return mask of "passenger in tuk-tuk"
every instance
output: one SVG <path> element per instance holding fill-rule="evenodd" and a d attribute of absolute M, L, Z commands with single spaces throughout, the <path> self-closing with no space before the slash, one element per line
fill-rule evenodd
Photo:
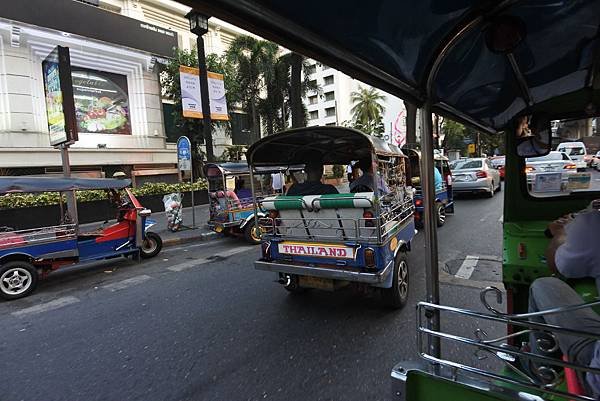
<path fill-rule="evenodd" d="M 320 157 L 313 155 L 306 161 L 304 170 L 306 174 L 306 180 L 302 183 L 295 182 L 288 190 L 286 195 L 298 196 L 311 195 L 315 195 L 338 194 L 339 192 L 333 185 L 327 184 L 323 184 L 321 181 L 323 174 L 324 168 L 322 160 Z"/>
<path fill-rule="evenodd" d="M 239 200 L 250 199 L 251 201 L 252 196 L 252 192 L 250 188 L 245 188 L 245 182 L 243 178 L 239 177 L 237 177 L 235 183 L 235 192 Z"/>
<path fill-rule="evenodd" d="M 373 186 L 374 178 L 374 164 L 371 158 L 367 157 L 359 160 L 358 167 L 361 171 L 362 175 L 350 184 L 350 192 L 356 193 L 357 192 L 374 192 Z M 390 192 L 382 176 L 378 175 L 377 178 L 377 183 L 379 195 L 384 195 Z"/>
<path fill-rule="evenodd" d="M 596 285 L 600 288 L 600 250 L 595 233 L 600 232 L 600 211 L 591 209 L 577 214 L 574 218 L 570 216 L 561 218 L 548 225 L 548 229 L 553 237 L 546 250 L 547 264 L 553 272 L 566 278 L 579 278 L 590 277 L 596 279 Z M 530 287 L 529 304 L 529 312 L 536 312 L 554 308 L 580 304 L 585 301 L 564 281 L 556 277 L 544 277 L 534 281 Z M 600 368 L 600 341 L 559 333 L 555 334 L 561 354 L 566 356 L 570 362 L 595 368 Z M 532 318 L 534 321 L 592 333 L 600 333 L 600 316 L 589 307 L 563 313 L 548 314 Z M 598 399 L 600 395 L 600 376 L 588 373 L 585 378 L 580 377 L 580 381 L 590 395 Z M 552 345 L 552 338 L 545 338 L 543 334 L 532 334 L 530 340 L 531 351 L 540 355 L 553 356 L 539 348 L 549 348 L 540 344 Z M 539 370 L 529 365 L 530 372 L 542 382 L 544 378 L 534 373 Z"/>

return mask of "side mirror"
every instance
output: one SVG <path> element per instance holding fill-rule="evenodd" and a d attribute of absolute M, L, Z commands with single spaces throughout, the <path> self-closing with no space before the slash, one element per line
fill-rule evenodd
<path fill-rule="evenodd" d="M 527 123 L 527 117 L 521 117 L 519 122 L 518 122 L 515 134 L 517 135 L 517 155 L 525 158 L 543 156 L 547 154 L 551 151 L 551 143 L 552 133 L 550 120 L 546 118 L 533 117 L 529 123 Z"/>

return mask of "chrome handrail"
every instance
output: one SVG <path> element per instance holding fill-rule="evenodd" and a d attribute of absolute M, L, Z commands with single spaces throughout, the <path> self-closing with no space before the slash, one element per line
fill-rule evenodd
<path fill-rule="evenodd" d="M 420 356 L 427 361 L 476 374 L 491 379 L 508 383 L 536 391 L 581 401 L 592 401 L 592 397 L 573 394 L 555 388 L 561 382 L 559 373 L 552 367 L 570 368 L 583 373 L 600 374 L 600 368 L 585 366 L 544 355 L 527 352 L 517 348 L 506 347 L 496 344 L 510 338 L 535 332 L 539 332 L 550 337 L 552 344 L 548 347 L 539 347 L 544 351 L 549 353 L 558 350 L 558 345 L 556 333 L 562 333 L 582 337 L 582 339 L 600 340 L 600 333 L 594 333 L 527 320 L 528 318 L 567 312 L 600 304 L 600 300 L 582 304 L 550 309 L 534 313 L 520 314 L 506 314 L 488 307 L 485 295 L 493 290 L 489 287 L 482 291 L 481 298 L 485 306 L 493 313 L 485 313 L 459 308 L 425 302 L 419 302 L 417 306 L 417 344 Z M 425 327 L 423 319 L 435 311 L 456 314 L 471 318 L 503 323 L 525 329 L 493 339 L 487 339 L 487 332 L 478 328 L 474 332 L 475 339 Z M 456 344 L 475 348 L 475 354 L 481 359 L 482 352 L 492 355 L 507 364 L 522 380 L 487 371 L 470 365 L 431 355 L 428 351 L 426 345 L 431 337 L 442 339 Z M 543 374 L 552 378 L 549 383 L 539 384 L 525 372 L 520 370 L 509 362 L 513 362 L 518 358 L 525 361 L 535 361 L 543 363 L 537 370 L 539 374 Z"/>
<path fill-rule="evenodd" d="M 77 237 L 76 225 L 72 224 L 68 224 L 64 225 L 52 226 L 38 228 L 0 232 L 0 249 L 29 245 L 34 245 L 38 243 L 52 241 L 60 241 Z"/>

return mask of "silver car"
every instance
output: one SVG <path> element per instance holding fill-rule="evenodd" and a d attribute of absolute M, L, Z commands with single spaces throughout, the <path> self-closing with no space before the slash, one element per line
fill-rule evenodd
<path fill-rule="evenodd" d="M 500 189 L 501 182 L 499 173 L 491 164 L 487 158 L 471 158 L 458 161 L 452 171 L 453 177 L 453 191 L 461 193 L 466 192 L 474 193 L 479 192 L 484 192 L 489 197 L 493 197 L 494 193 Z"/>
<path fill-rule="evenodd" d="M 547 155 L 539 157 L 531 158 L 526 158 L 526 167 L 527 181 L 530 185 L 534 180 L 537 173 L 561 173 L 563 182 L 564 181 L 568 180 L 568 175 L 577 173 L 577 164 L 568 154 L 558 151 L 550 151 Z"/>

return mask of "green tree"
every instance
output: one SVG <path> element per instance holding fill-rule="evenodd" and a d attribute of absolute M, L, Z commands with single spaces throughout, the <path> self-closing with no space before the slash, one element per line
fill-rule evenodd
<path fill-rule="evenodd" d="M 247 36 L 239 36 L 231 44 L 225 55 L 227 65 L 231 68 L 232 78 L 235 82 L 235 86 L 227 89 L 235 91 L 232 95 L 233 99 L 239 106 L 251 116 L 252 122 L 252 130 L 254 138 L 257 139 L 260 137 L 259 117 L 260 119 L 259 107 L 262 93 L 267 89 L 265 85 L 265 75 L 270 79 L 273 67 L 277 60 L 278 46 L 274 43 Z"/>
<path fill-rule="evenodd" d="M 381 103 L 385 101 L 386 97 L 375 88 L 367 88 L 359 87 L 359 90 L 351 93 L 351 101 L 353 105 L 351 110 L 352 116 L 352 121 L 354 128 L 358 129 L 368 134 L 380 137 L 385 129 L 383 123 L 383 116 L 385 109 Z"/>

